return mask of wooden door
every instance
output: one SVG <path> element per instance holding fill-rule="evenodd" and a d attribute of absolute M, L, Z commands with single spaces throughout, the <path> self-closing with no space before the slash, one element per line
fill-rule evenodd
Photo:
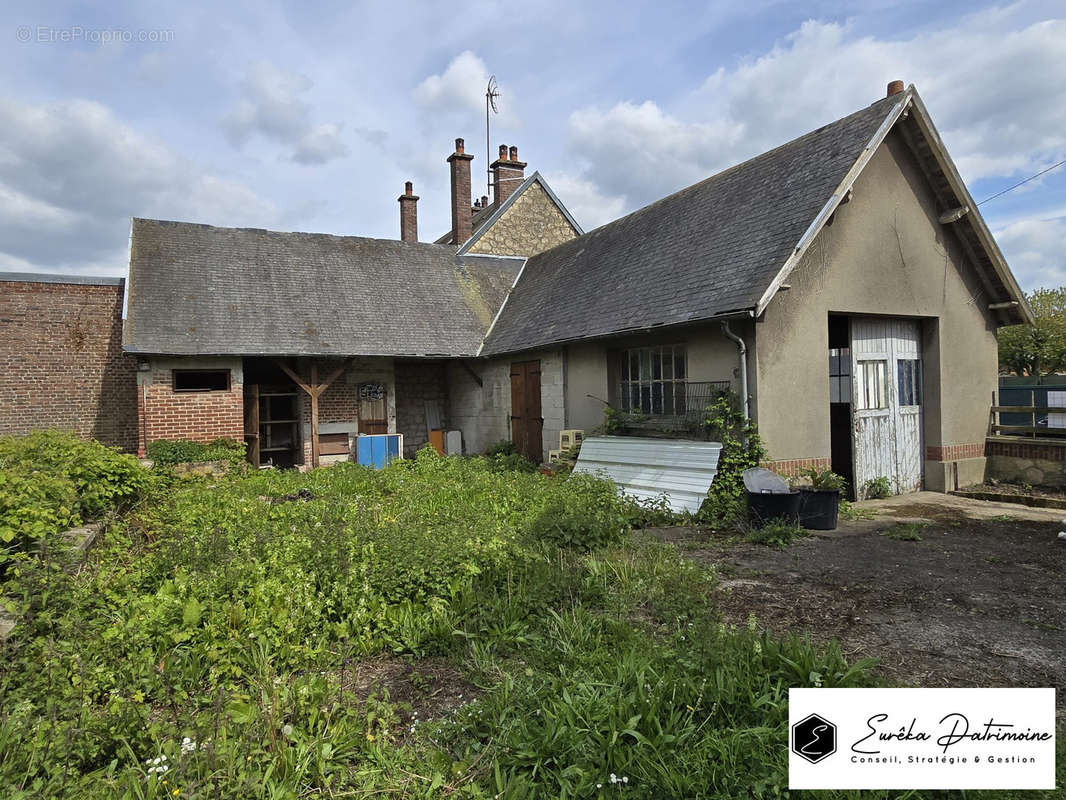
<path fill-rule="evenodd" d="M 543 424 L 541 401 L 541 371 L 540 360 L 534 361 L 512 363 L 510 372 L 512 407 L 511 419 L 512 439 L 518 451 L 536 463 L 540 464 L 543 460 L 542 432 Z"/>
<path fill-rule="evenodd" d="M 246 446 L 246 457 L 251 464 L 257 468 L 260 464 L 260 434 L 259 429 L 260 423 L 259 390 L 258 384 L 246 384 L 244 391 L 244 439 Z"/>
<path fill-rule="evenodd" d="M 887 478 L 894 492 L 900 494 L 921 489 L 923 460 L 922 443 L 920 327 L 917 321 L 886 318 L 856 318 L 851 321 L 853 444 L 853 465 L 856 496 L 863 497 L 865 482 L 881 477 Z"/>

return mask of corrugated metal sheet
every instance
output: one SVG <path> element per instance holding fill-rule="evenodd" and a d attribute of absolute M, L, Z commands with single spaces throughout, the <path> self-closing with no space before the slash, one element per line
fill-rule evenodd
<path fill-rule="evenodd" d="M 604 475 L 615 481 L 626 494 L 640 499 L 653 498 L 666 494 L 669 507 L 675 511 L 697 511 L 713 481 L 721 448 L 720 443 L 632 437 L 592 437 L 584 440 L 574 471 Z"/>

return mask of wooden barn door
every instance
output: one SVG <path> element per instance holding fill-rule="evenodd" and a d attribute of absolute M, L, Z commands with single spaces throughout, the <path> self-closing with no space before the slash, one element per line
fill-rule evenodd
<path fill-rule="evenodd" d="M 541 373 L 540 360 L 534 361 L 512 363 L 510 372 L 512 407 L 511 419 L 512 439 L 518 451 L 539 465 L 543 460 L 542 430 L 543 424 L 541 401 Z"/>
<path fill-rule="evenodd" d="M 861 498 L 867 481 L 882 477 L 887 478 L 893 491 L 898 494 L 919 490 L 922 485 L 922 442 L 920 324 L 916 321 L 886 318 L 853 318 L 851 324 L 853 437 L 853 462 L 856 495 Z"/>

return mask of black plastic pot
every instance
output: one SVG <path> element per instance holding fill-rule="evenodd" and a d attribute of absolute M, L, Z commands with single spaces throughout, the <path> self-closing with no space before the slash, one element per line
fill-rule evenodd
<path fill-rule="evenodd" d="M 799 514 L 799 522 L 804 528 L 814 530 L 832 530 L 837 529 L 840 494 L 840 490 L 821 490 L 809 488 L 800 488 L 801 496 Z"/>
<path fill-rule="evenodd" d="M 793 490 L 788 493 L 763 493 L 747 492 L 749 520 L 757 526 L 761 526 L 775 519 L 782 520 L 790 524 L 797 524 L 799 517 L 801 496 L 799 491 Z"/>

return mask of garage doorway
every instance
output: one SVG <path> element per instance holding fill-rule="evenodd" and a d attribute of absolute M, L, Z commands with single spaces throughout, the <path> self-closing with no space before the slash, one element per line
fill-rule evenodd
<path fill-rule="evenodd" d="M 850 319 L 850 331 L 853 438 L 852 457 L 856 495 L 861 498 L 866 495 L 869 481 L 885 478 L 892 493 L 901 494 L 921 490 L 923 477 L 921 330 L 919 321 L 893 318 L 855 317 Z"/>

